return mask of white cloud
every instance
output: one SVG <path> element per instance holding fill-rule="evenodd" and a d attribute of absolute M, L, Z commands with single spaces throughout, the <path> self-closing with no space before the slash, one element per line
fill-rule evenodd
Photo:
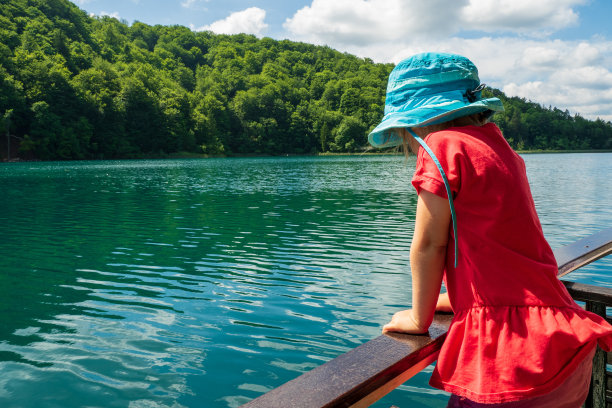
<path fill-rule="evenodd" d="M 556 30 L 577 24 L 579 15 L 573 10 L 573 6 L 584 4 L 586 0 L 470 0 L 468 5 L 461 10 L 460 17 L 463 29 L 473 29 L 491 32 L 510 31 L 524 33 L 536 33 Z"/>
<path fill-rule="evenodd" d="M 523 50 L 522 57 L 520 62 L 523 67 L 529 68 L 532 70 L 547 70 L 554 69 L 561 58 L 561 56 L 558 50 L 544 45 L 537 45 L 528 47 Z"/>
<path fill-rule="evenodd" d="M 602 54 L 600 49 L 593 45 L 586 42 L 581 42 L 573 51 L 572 55 L 569 56 L 577 64 L 585 65 L 601 63 L 602 58 Z"/>
<path fill-rule="evenodd" d="M 418 0 L 339 0 L 334 1 L 322 0 L 313 0 L 312 4 L 297 11 L 293 17 L 286 20 L 284 27 L 299 39 L 320 44 L 328 44 L 333 46 L 337 44 L 366 46 L 374 43 L 397 40 L 409 37 L 432 35 L 439 36 L 450 34 L 456 30 L 453 15 L 459 11 L 461 6 L 466 0 L 449 2 L 442 0 L 432 0 L 425 2 Z"/>
<path fill-rule="evenodd" d="M 256 7 L 252 7 L 241 11 L 232 13 L 225 19 L 216 21 L 209 25 L 194 29 L 197 31 L 210 31 L 223 34 L 234 34 L 245 33 L 261 36 L 269 26 L 265 23 L 266 11 Z"/>
<path fill-rule="evenodd" d="M 579 16 L 572 7 L 585 3 L 586 0 L 438 0 L 335 0 L 313 0 L 311 5 L 298 10 L 293 17 L 286 20 L 284 27 L 296 38 L 321 44 L 336 44 L 365 46 L 387 41 L 421 38 L 440 38 L 463 31 L 513 32 L 540 37 L 546 33 L 577 24 Z"/>
<path fill-rule="evenodd" d="M 313 0 L 310 6 L 298 10 L 284 25 L 291 39 L 323 44 L 363 57 L 368 57 L 380 62 L 395 62 L 419 52 L 432 51 L 457 53 L 467 56 L 478 66 L 481 79 L 489 85 L 502 90 L 509 96 L 523 97 L 546 106 L 550 105 L 591 118 L 601 117 L 612 122 L 612 41 L 601 38 L 579 41 L 566 41 L 549 38 L 554 31 L 577 24 L 580 20 L 575 8 L 587 0 L 459 0 L 455 1 L 385 0 Z M 470 31 L 470 38 L 460 37 L 465 31 Z M 475 35 L 479 32 L 484 32 L 480 38 Z"/>
<path fill-rule="evenodd" d="M 481 71 L 481 77 L 485 78 L 490 73 L 496 86 L 509 96 L 523 97 L 546 106 L 551 105 L 592 119 L 599 117 L 612 122 L 612 60 L 603 58 L 602 55 L 609 55 L 612 50 L 612 41 L 589 45 L 581 42 L 550 41 L 538 43 L 534 41 L 528 42 L 518 39 L 506 39 L 508 54 L 515 56 L 510 64 L 505 66 L 495 62 L 493 58 L 488 60 L 490 72 Z M 521 54 L 520 47 L 524 47 Z"/>
<path fill-rule="evenodd" d="M 509 96 L 517 96 L 541 103 L 545 106 L 551 105 L 559 108 L 563 110 L 567 109 L 572 113 L 580 113 L 581 115 L 591 119 L 600 118 L 608 121 L 612 121 L 612 88 L 608 88 L 600 89 L 599 92 L 593 92 L 592 88 L 574 84 L 565 85 L 554 81 L 545 82 L 541 81 L 534 81 L 520 84 L 510 83 L 502 88 L 504 93 Z"/>
<path fill-rule="evenodd" d="M 582 66 L 584 67 L 570 68 L 564 68 L 557 71 L 551 75 L 551 79 L 556 83 L 566 86 L 571 86 L 580 87 L 586 89 L 612 89 L 612 72 L 605 68 L 600 66 Z"/>
<path fill-rule="evenodd" d="M 115 12 L 110 13 L 105 11 L 101 11 L 99 15 L 102 16 L 107 16 L 112 17 L 118 20 L 121 20 L 119 13 L 115 11 Z"/>
<path fill-rule="evenodd" d="M 181 4 L 182 7 L 190 9 L 202 10 L 206 10 L 208 9 L 202 5 L 205 3 L 207 3 L 211 0 L 184 0 Z"/>

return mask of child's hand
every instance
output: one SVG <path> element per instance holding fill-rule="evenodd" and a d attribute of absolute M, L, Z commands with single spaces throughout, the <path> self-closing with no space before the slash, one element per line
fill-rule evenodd
<path fill-rule="evenodd" d="M 387 325 L 383 326 L 382 333 L 384 334 L 388 332 L 397 332 L 409 334 L 418 334 L 427 333 L 428 329 L 427 327 L 420 327 L 417 321 L 415 320 L 411 309 L 401 311 L 394 314 L 392 319 Z"/>

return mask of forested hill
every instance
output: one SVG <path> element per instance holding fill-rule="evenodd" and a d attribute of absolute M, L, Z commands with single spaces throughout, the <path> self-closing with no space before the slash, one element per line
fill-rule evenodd
<path fill-rule="evenodd" d="M 214 155 L 251 154 L 309 154 L 319 152 L 357 152 L 366 148 L 366 134 L 382 117 L 387 77 L 393 66 L 389 64 L 378 64 L 324 47 L 245 35 L 216 35 L 209 32 L 194 32 L 182 26 L 151 26 L 137 22 L 129 26 L 110 17 L 92 18 L 68 0 L 13 0 L 0 2 L 0 135 L 0 154 L 6 158 L 6 128 L 10 130 L 11 156 L 33 159 L 86 159 L 152 157 L 178 152 L 190 152 Z M 491 90 L 505 101 L 507 113 L 495 117 L 514 147 L 525 149 L 612 149 L 612 124 L 602 121 L 588 121 L 581 117 L 514 98 L 507 99 L 499 91 Z"/>

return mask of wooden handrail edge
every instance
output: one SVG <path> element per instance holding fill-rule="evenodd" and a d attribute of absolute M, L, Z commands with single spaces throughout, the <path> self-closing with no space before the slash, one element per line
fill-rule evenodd
<path fill-rule="evenodd" d="M 243 405 L 242 408 L 277 408 L 367 407 L 416 374 L 436 359 L 453 316 L 446 314 L 436 314 L 434 321 L 427 335 L 407 335 L 396 333 L 382 335 L 359 346 L 321 365 Z M 560 277 L 600 258 L 612 253 L 612 228 L 609 228 L 554 251 L 558 266 Z M 581 301 L 593 301 L 612 305 L 612 289 L 566 281 L 562 281 L 574 299 Z"/>
<path fill-rule="evenodd" d="M 561 277 L 583 266 L 612 253 L 612 227 L 600 231 L 592 235 L 586 237 L 566 246 L 553 250 L 558 266 L 558 276 Z"/>

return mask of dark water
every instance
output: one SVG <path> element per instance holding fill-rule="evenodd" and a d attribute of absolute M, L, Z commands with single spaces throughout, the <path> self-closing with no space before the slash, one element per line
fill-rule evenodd
<path fill-rule="evenodd" d="M 411 300 L 408 252 L 413 226 L 416 198 L 409 181 L 415 162 L 398 157 L 355 157 L 236 159 L 0 164 L 0 407 L 235 407 L 378 335 L 382 324 Z M 612 225 L 610 178 L 612 174 L 612 154 L 525 155 L 536 204 L 550 245 L 557 247 Z M 427 386 L 430 367 L 388 396 L 377 406 L 444 407 L 447 395 Z M 604 260 L 569 276 L 574 280 L 611 286 L 612 261 Z"/>

